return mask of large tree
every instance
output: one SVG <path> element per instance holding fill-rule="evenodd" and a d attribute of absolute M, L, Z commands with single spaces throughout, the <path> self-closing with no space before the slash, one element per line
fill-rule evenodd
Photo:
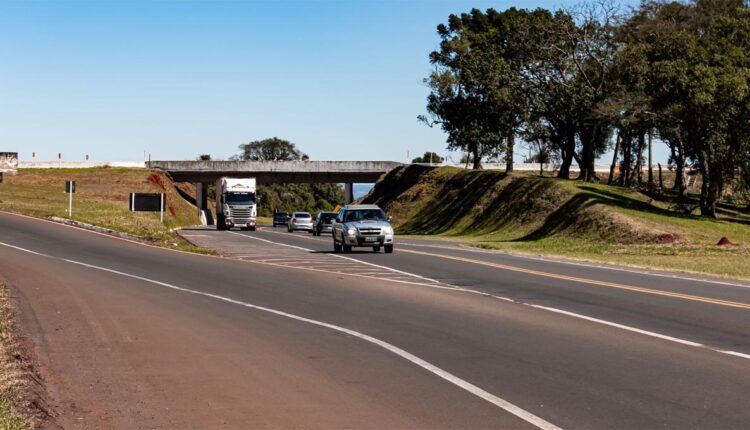
<path fill-rule="evenodd" d="M 238 146 L 241 152 L 234 157 L 238 159 L 250 161 L 285 161 L 306 160 L 310 158 L 307 155 L 297 149 L 296 145 L 286 140 L 275 137 L 251 142 Z"/>
<path fill-rule="evenodd" d="M 290 211 L 303 210 L 313 212 L 324 210 L 332 210 L 336 205 L 344 203 L 344 192 L 338 184 L 272 184 L 258 187 L 258 216 L 271 216 L 275 209 Z M 237 160 L 260 161 L 298 161 L 309 160 L 308 155 L 298 149 L 294 143 L 274 137 L 239 145 L 240 153 L 231 158 Z"/>
<path fill-rule="evenodd" d="M 693 3 L 652 3 L 643 7 L 639 19 L 651 21 L 649 27 L 655 31 L 644 33 L 643 40 L 648 46 L 647 56 L 649 63 L 649 90 L 661 134 L 679 147 L 680 155 L 695 161 L 703 179 L 700 202 L 701 214 L 713 217 L 717 215 L 717 204 L 725 185 L 735 178 L 743 161 L 748 155 L 748 122 L 750 116 L 750 9 L 742 0 L 700 0 Z"/>

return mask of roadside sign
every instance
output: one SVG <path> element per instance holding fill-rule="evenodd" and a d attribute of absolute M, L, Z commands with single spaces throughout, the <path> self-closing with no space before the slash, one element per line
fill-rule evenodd
<path fill-rule="evenodd" d="M 72 207 L 73 193 L 75 193 L 75 181 L 69 180 L 67 180 L 65 186 L 65 191 L 69 196 L 69 205 L 68 212 L 69 218 L 72 218 Z"/>
<path fill-rule="evenodd" d="M 163 223 L 163 216 L 164 208 L 166 203 L 165 198 L 166 200 L 165 194 L 161 193 L 130 193 L 130 211 L 134 212 L 138 211 L 153 212 L 160 212 L 160 218 Z"/>

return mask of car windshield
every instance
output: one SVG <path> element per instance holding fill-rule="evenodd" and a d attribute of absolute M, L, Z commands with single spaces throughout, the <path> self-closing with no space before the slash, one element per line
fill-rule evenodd
<path fill-rule="evenodd" d="M 244 192 L 244 193 L 233 192 L 231 193 L 225 193 L 225 199 L 227 204 L 242 205 L 251 205 L 255 203 L 255 193 Z"/>
<path fill-rule="evenodd" d="M 311 218 L 311 215 L 308 213 L 295 213 L 294 216 L 296 218 Z"/>
<path fill-rule="evenodd" d="M 350 210 L 346 212 L 344 222 L 352 222 L 369 220 L 382 221 L 387 221 L 386 217 L 382 210 L 378 209 L 360 209 L 356 210 Z"/>

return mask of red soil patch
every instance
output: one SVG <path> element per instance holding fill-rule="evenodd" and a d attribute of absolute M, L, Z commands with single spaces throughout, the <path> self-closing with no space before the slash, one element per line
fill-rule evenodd
<path fill-rule="evenodd" d="M 718 241 L 717 246 L 729 246 L 733 245 L 731 241 L 727 238 L 725 237 L 723 237 Z"/>
<path fill-rule="evenodd" d="M 163 182 L 161 177 L 157 174 L 153 173 L 148 176 L 147 181 L 152 184 L 156 186 L 163 191 L 166 191 L 166 188 Z"/>
<path fill-rule="evenodd" d="M 670 234 L 660 234 L 655 238 L 655 242 L 658 244 L 670 244 L 675 242 L 676 238 L 674 235 Z"/>

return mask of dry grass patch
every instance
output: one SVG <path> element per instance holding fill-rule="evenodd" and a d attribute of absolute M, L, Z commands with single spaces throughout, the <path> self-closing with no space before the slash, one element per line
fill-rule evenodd
<path fill-rule="evenodd" d="M 35 372 L 32 366 L 32 362 L 24 347 L 16 325 L 14 312 L 9 300 L 7 287 L 0 283 L 0 430 L 12 430 L 31 429 L 42 423 L 48 415 L 43 395 L 43 388 L 39 382 L 40 378 Z"/>
<path fill-rule="evenodd" d="M 161 246 L 200 252 L 201 250 L 187 243 L 171 231 L 175 228 L 200 224 L 196 209 L 182 197 L 169 177 L 162 172 L 139 169 L 113 168 L 92 168 L 88 169 L 20 169 L 17 175 L 6 175 L 0 186 L 0 209 L 45 218 L 55 216 L 67 219 L 68 196 L 64 191 L 65 180 L 76 180 L 76 192 L 73 197 L 73 220 L 139 236 L 148 239 Z M 166 203 L 164 222 L 160 222 L 159 213 L 129 211 L 129 195 L 133 192 L 166 193 Z M 184 195 L 196 195 L 193 184 L 178 184 Z"/>

